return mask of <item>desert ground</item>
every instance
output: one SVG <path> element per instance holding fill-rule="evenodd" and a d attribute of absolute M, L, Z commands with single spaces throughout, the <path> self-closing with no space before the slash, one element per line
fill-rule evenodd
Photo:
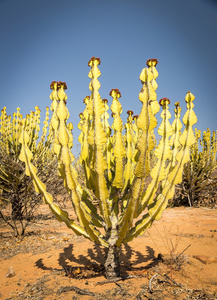
<path fill-rule="evenodd" d="M 212 209 L 206 208 L 189 208 L 183 207 L 166 209 L 160 220 L 155 222 L 145 234 L 122 246 L 120 252 L 122 280 L 110 282 L 106 280 L 103 269 L 104 257 L 104 248 L 82 237 L 78 237 L 64 224 L 57 221 L 49 211 L 46 205 L 42 205 L 34 222 L 29 225 L 26 235 L 22 238 L 12 237 L 13 233 L 4 223 L 0 222 L 0 257 L 1 263 L 0 282 L 0 299 L 65 299 L 154 299 L 217 299 L 217 208 Z"/>

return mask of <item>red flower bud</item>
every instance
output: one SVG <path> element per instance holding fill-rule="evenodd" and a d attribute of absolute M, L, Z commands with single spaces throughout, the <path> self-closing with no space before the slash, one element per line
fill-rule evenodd
<path fill-rule="evenodd" d="M 160 99 L 159 103 L 162 107 L 163 106 L 165 102 L 169 102 L 167 103 L 170 104 L 170 100 L 168 98 L 164 97 L 165 98 Z"/>
<path fill-rule="evenodd" d="M 50 85 L 50 89 L 54 89 L 54 84 L 59 82 L 53 81 L 52 81 Z"/>
<path fill-rule="evenodd" d="M 156 66 L 158 64 L 158 60 L 155 58 L 150 58 L 152 59 L 148 59 L 146 63 L 148 67 L 149 66 Z"/>
<path fill-rule="evenodd" d="M 88 65 L 89 66 L 91 66 L 91 62 L 97 60 L 99 65 L 100 65 L 101 61 L 100 58 L 94 57 L 93 57 L 89 60 Z"/>
<path fill-rule="evenodd" d="M 59 81 L 58 84 L 58 90 L 62 85 L 63 87 L 63 89 L 66 90 L 67 88 L 66 82 Z"/>
<path fill-rule="evenodd" d="M 120 93 L 119 89 L 112 89 L 109 94 L 111 97 L 112 91 L 115 91 L 118 95 L 119 93 L 120 98 L 121 97 L 121 93 Z"/>

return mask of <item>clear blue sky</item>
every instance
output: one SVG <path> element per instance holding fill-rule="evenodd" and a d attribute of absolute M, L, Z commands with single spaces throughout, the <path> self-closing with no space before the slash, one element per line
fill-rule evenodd
<path fill-rule="evenodd" d="M 88 61 L 93 56 L 99 57 L 101 61 L 100 68 L 102 75 L 99 79 L 101 84 L 100 94 L 102 98 L 108 98 L 110 105 L 111 101 L 109 94 L 111 89 L 118 88 L 122 95 L 120 99 L 123 106 L 123 117 L 126 121 L 126 111 L 132 109 L 136 115 L 140 112 L 141 104 L 138 98 L 141 87 L 139 76 L 141 71 L 146 65 L 146 60 L 150 58 L 157 58 L 159 62 L 157 68 L 159 72 L 157 93 L 159 101 L 164 96 L 171 100 L 171 112 L 173 112 L 175 102 L 180 101 L 184 114 L 186 107 L 184 99 L 186 92 L 190 90 L 195 96 L 195 111 L 198 117 L 197 127 L 203 131 L 208 127 L 212 130 L 217 130 L 217 6 L 216 1 L 206 0 L 69 0 L 0 0 L 0 109 L 6 106 L 8 114 L 13 113 L 19 105 L 23 115 L 30 112 L 37 105 L 42 109 L 44 118 L 46 106 L 50 106 L 50 81 L 67 81 L 68 106 L 74 127 L 74 145 L 78 144 L 77 139 L 79 132 L 77 125 L 79 121 L 78 114 L 84 110 L 83 98 L 89 94 Z"/>

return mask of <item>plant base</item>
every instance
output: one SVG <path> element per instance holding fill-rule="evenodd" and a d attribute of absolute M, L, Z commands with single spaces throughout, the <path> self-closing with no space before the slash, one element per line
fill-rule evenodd
<path fill-rule="evenodd" d="M 107 250 L 106 254 L 105 269 L 105 275 L 107 279 L 113 279 L 119 277 L 120 277 L 120 269 L 119 252 L 119 247 L 110 245 L 108 249 Z"/>

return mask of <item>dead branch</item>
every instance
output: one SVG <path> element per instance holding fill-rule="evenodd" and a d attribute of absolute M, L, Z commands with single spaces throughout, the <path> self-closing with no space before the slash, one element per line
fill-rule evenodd
<path fill-rule="evenodd" d="M 74 286 L 65 286 L 67 287 L 62 287 L 57 290 L 56 294 L 59 295 L 62 293 L 64 293 L 70 291 L 74 291 L 78 294 L 82 295 L 95 296 L 95 294 L 86 290 L 84 290 Z"/>
<path fill-rule="evenodd" d="M 191 246 L 191 244 L 189 244 L 176 258 L 177 259 Z"/>
<path fill-rule="evenodd" d="M 155 274 L 150 278 L 148 287 L 150 292 L 152 293 L 152 287 L 151 286 L 153 279 L 157 277 L 158 276 L 160 275 L 157 274 Z"/>

